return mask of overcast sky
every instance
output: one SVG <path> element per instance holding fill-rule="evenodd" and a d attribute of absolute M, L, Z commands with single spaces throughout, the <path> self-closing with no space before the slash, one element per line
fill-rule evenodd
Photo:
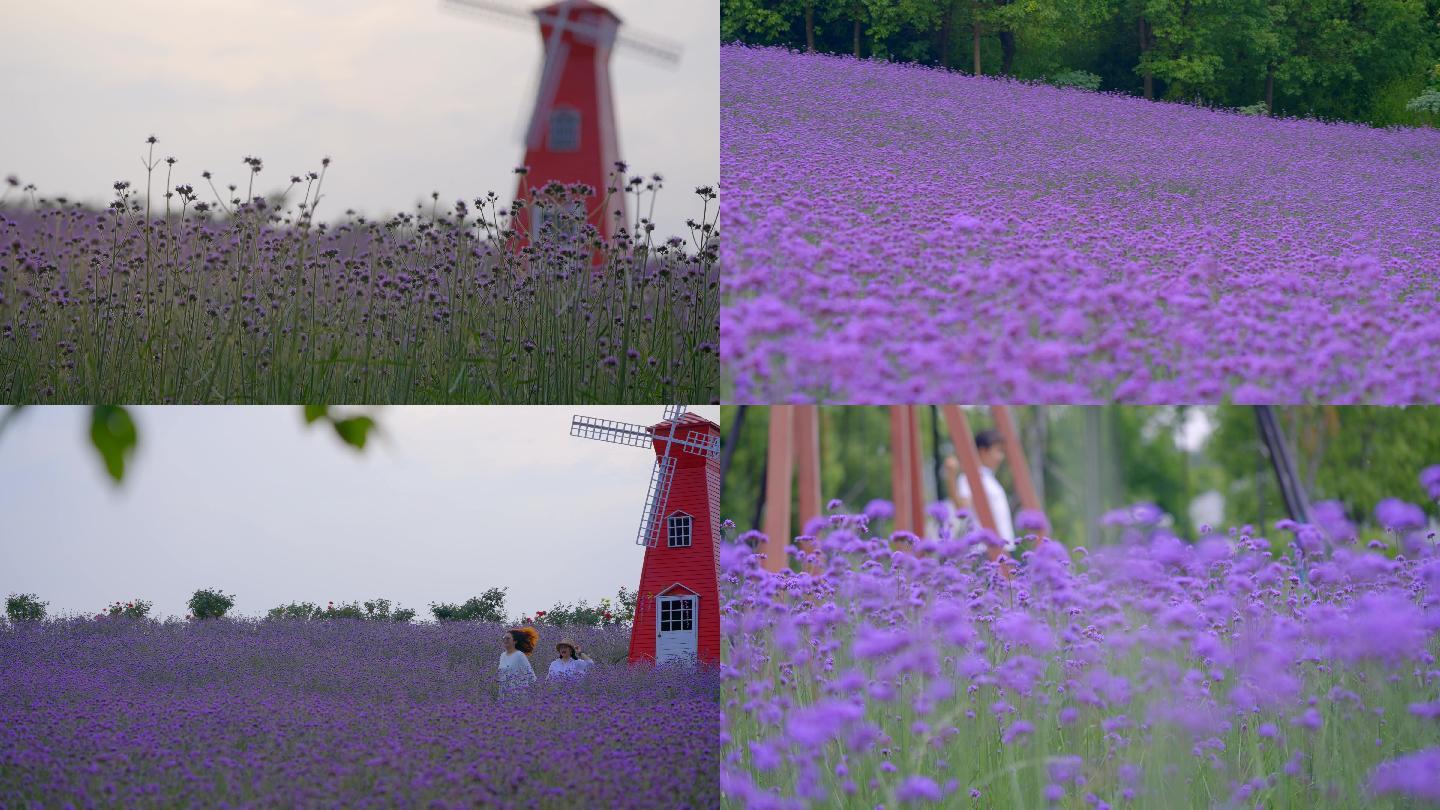
<path fill-rule="evenodd" d="M 161 615 L 184 615 L 187 597 L 198 587 L 217 587 L 237 595 L 235 612 L 254 616 L 287 601 L 336 602 L 382 597 L 398 601 L 427 618 L 430 601 L 459 602 L 492 586 L 508 587 L 511 612 L 532 612 L 559 602 L 613 596 L 620 585 L 636 588 L 644 552 L 634 541 L 654 454 L 644 449 L 570 437 L 569 422 L 575 413 L 649 424 L 661 421 L 662 406 L 394 407 L 373 409 L 384 432 L 361 454 L 340 443 L 332 431 L 305 427 L 299 407 L 144 407 L 132 409 L 142 437 L 122 486 L 111 485 L 88 442 L 88 408 L 49 406 L 26 409 L 0 438 L 0 594 L 31 591 L 50 602 L 50 612 L 93 614 L 113 600 L 149 599 Z M 692 409 L 718 422 L 718 406 Z"/>
<path fill-rule="evenodd" d="M 36 2 L 0 1 L 0 112 L 0 175 L 15 173 L 47 195 L 107 201 L 115 179 L 144 180 L 139 158 L 150 133 L 159 136 L 158 154 L 178 157 L 175 180 L 203 188 L 200 171 L 211 169 L 220 181 L 243 183 L 245 154 L 264 159 L 263 189 L 274 190 L 333 156 L 320 218 L 351 208 L 373 215 L 405 209 L 438 190 L 442 201 L 472 199 L 492 189 L 509 200 L 542 53 L 538 26 L 449 10 L 441 0 L 155 0 Z M 693 187 L 718 183 L 718 0 L 605 0 L 625 23 L 621 34 L 659 36 L 685 48 L 680 65 L 669 68 L 622 49 L 611 57 L 622 155 L 639 172 L 663 174 L 668 182 L 655 216 L 661 233 L 676 234 L 699 210 Z M 523 11 L 543 3 L 499 0 Z"/>

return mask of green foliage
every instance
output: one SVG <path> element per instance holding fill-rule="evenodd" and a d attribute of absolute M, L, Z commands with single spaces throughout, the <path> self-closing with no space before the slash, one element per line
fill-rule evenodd
<path fill-rule="evenodd" d="M 210 619 L 223 617 L 234 604 L 234 595 L 228 595 L 217 589 L 201 589 L 194 592 L 188 603 L 192 616 L 197 619 Z"/>
<path fill-rule="evenodd" d="M 1099 89 L 1101 84 L 1101 77 L 1096 74 L 1082 70 L 1064 70 L 1049 77 L 1048 82 L 1053 85 L 1061 87 L 1075 87 L 1094 91 Z"/>
<path fill-rule="evenodd" d="M 1297 406 L 1276 409 L 1281 426 L 1294 449 L 1298 471 L 1312 501 L 1332 499 L 1344 502 L 1351 520 L 1374 526 L 1374 508 L 1382 498 L 1395 497 L 1421 505 L 1429 516 L 1437 515 L 1437 506 L 1419 486 L 1418 471 L 1440 461 L 1440 409 L 1427 407 Z M 1254 416 L 1249 407 L 1229 406 L 1218 408 L 1218 426 L 1206 449 L 1227 471 L 1227 520 L 1266 526 L 1283 517 L 1283 503 L 1268 462 L 1262 455 Z"/>
<path fill-rule="evenodd" d="M 312 602 L 294 602 L 269 609 L 266 620 L 314 620 L 347 619 L 408 623 L 414 619 L 416 611 L 395 606 L 387 599 L 374 599 L 362 603 L 356 602 L 343 603 L 338 606 L 331 601 L 323 608 Z"/>
<path fill-rule="evenodd" d="M 49 603 L 42 601 L 34 594 L 10 594 L 6 601 L 6 614 L 10 621 L 15 623 L 27 621 L 43 621 L 46 615 L 46 608 Z"/>
<path fill-rule="evenodd" d="M 303 410 L 304 418 L 307 424 L 313 424 L 319 421 L 326 421 L 331 425 L 341 440 L 357 450 L 363 450 L 369 435 L 376 426 L 375 422 L 370 416 L 360 416 L 340 417 L 331 412 L 329 406 L 317 405 L 306 405 Z"/>
<path fill-rule="evenodd" d="M 1406 110 L 1431 115 L 1440 116 L 1440 63 L 1436 63 L 1430 70 L 1428 76 L 1429 83 L 1424 91 L 1406 103 Z"/>
<path fill-rule="evenodd" d="M 1430 0 L 995 0 L 814 0 L 816 50 L 919 62 L 970 71 L 974 58 L 971 32 L 978 23 L 982 72 L 1094 89 L 1101 86 L 1139 95 L 1148 73 L 1157 98 L 1252 110 L 1271 93 L 1277 115 L 1358 121 L 1377 125 L 1438 123 L 1432 108 L 1440 102 L 1415 82 L 1440 53 L 1440 9 Z M 805 47 L 804 3 L 797 0 L 724 0 L 720 8 L 723 40 Z M 1056 80 L 1071 72 L 1085 75 L 1084 84 Z M 857 53 L 854 33 L 857 23 L 863 36 Z"/>
<path fill-rule="evenodd" d="M 767 44 L 780 43 L 792 28 L 792 20 L 802 12 L 801 4 L 797 2 L 776 3 L 763 0 L 721 0 L 721 42 L 743 41 Z M 800 37 L 803 44 L 803 32 Z"/>
<path fill-rule="evenodd" d="M 304 602 L 294 602 L 272 608 L 267 612 L 266 620 L 310 620 L 322 618 L 324 610 L 314 603 Z"/>
<path fill-rule="evenodd" d="M 431 603 L 430 610 L 435 619 L 440 622 L 461 621 L 506 622 L 505 606 L 507 588 L 490 588 L 479 596 L 473 597 L 458 605 L 446 603 Z"/>
<path fill-rule="evenodd" d="M 1427 90 L 1407 103 L 1406 108 L 1412 111 L 1436 115 L 1440 115 L 1440 88 L 1433 88 Z"/>
<path fill-rule="evenodd" d="M 123 479 L 126 461 L 133 452 L 138 441 L 136 428 L 127 410 L 120 406 L 94 406 L 92 410 L 90 437 L 94 447 L 99 454 L 109 475 L 116 484 Z"/>
<path fill-rule="evenodd" d="M 548 610 L 537 613 L 536 620 L 542 620 L 547 624 L 558 626 L 599 626 L 605 622 L 604 618 L 605 610 L 601 605 L 590 606 L 587 601 L 583 599 L 573 605 L 567 602 L 558 602 Z"/>
<path fill-rule="evenodd" d="M 90 440 L 112 480 L 117 484 L 123 480 L 126 464 L 138 445 L 138 431 L 127 409 L 122 406 L 94 406 L 91 411 Z M 303 407 L 304 417 L 308 425 L 322 419 L 330 422 L 342 441 L 358 450 L 362 450 L 370 434 L 377 426 L 376 422 L 369 416 L 337 417 L 331 414 L 328 406 L 307 406 Z M 0 436 L 10 426 L 25 406 L 15 405 L 0 413 Z"/>
<path fill-rule="evenodd" d="M 1236 112 L 1244 115 L 1253 116 L 1264 116 L 1268 115 L 1268 111 L 1266 103 L 1262 101 L 1252 104 L 1243 106 L 1236 108 Z"/>
<path fill-rule="evenodd" d="M 136 619 L 146 619 L 152 607 L 152 602 L 138 599 L 127 602 L 117 601 L 108 606 L 106 610 L 109 617 L 122 617 Z"/>
<path fill-rule="evenodd" d="M 634 619 L 638 595 L 638 590 L 632 591 L 621 585 L 618 592 L 615 607 L 615 621 L 625 623 L 632 623 Z M 602 604 L 608 602 L 608 600 L 602 600 Z"/>
<path fill-rule="evenodd" d="M 550 625 L 561 626 L 598 626 L 633 622 L 637 593 L 621 586 L 614 601 L 608 598 L 602 598 L 597 605 L 591 606 L 587 601 L 582 599 L 578 603 L 558 602 L 549 610 L 536 612 L 536 620 Z"/>
<path fill-rule="evenodd" d="M 398 604 L 393 606 L 393 611 L 391 601 L 387 599 L 375 599 L 362 602 L 365 612 L 364 618 L 368 620 L 408 623 L 415 617 L 416 611 L 412 609 L 400 608 Z"/>

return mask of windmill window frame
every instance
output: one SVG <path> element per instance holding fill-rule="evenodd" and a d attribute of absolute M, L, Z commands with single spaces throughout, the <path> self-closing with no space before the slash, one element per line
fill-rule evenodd
<path fill-rule="evenodd" d="M 693 543 L 693 517 L 682 511 L 678 511 L 668 516 L 666 520 L 667 548 L 673 548 L 691 547 Z"/>
<path fill-rule="evenodd" d="M 695 630 L 695 611 L 696 599 L 689 597 L 662 600 L 659 604 L 659 632 L 691 632 Z"/>
<path fill-rule="evenodd" d="M 578 152 L 581 146 L 581 113 L 579 109 L 569 106 L 557 106 L 550 111 L 547 124 L 547 148 L 552 152 Z"/>

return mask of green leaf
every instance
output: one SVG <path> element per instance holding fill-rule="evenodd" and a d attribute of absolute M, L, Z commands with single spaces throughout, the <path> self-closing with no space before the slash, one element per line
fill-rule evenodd
<path fill-rule="evenodd" d="M 358 449 L 363 449 L 368 438 L 368 434 L 375 426 L 374 420 L 366 416 L 358 416 L 334 421 L 334 428 L 342 440 Z"/>
<path fill-rule="evenodd" d="M 312 424 L 318 420 L 324 418 L 328 415 L 328 406 L 320 405 L 304 405 L 304 417 L 307 424 Z"/>
<path fill-rule="evenodd" d="M 92 411 L 91 441 L 104 462 L 107 471 L 115 482 L 119 483 L 123 478 L 126 459 L 137 445 L 138 436 L 134 423 L 125 408 L 121 406 L 95 406 Z"/>

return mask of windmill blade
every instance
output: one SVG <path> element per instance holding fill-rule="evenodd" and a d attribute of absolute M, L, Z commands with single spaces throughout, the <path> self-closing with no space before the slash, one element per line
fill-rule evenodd
<path fill-rule="evenodd" d="M 614 37 L 614 44 L 624 49 L 669 65 L 677 64 L 683 56 L 683 47 L 677 42 L 652 35 L 620 34 Z M 447 7 L 497 18 L 518 26 L 534 24 L 535 12 L 493 0 L 444 0 Z M 598 41 L 607 36 L 606 30 L 584 23 L 572 21 L 567 28 L 588 37 L 592 41 Z"/>
<path fill-rule="evenodd" d="M 652 471 L 652 476 L 645 500 L 641 523 L 637 536 L 637 545 L 655 547 L 658 543 L 660 524 L 659 510 L 666 501 L 674 475 L 675 460 L 668 456 L 662 456 L 657 459 Z"/>
<path fill-rule="evenodd" d="M 635 424 L 578 415 L 572 418 L 571 436 L 603 441 L 637 447 L 651 447 L 654 437 L 646 426 Z"/>
<path fill-rule="evenodd" d="M 699 430 L 692 430 L 687 432 L 684 440 L 679 443 L 685 452 L 697 455 L 702 455 L 708 458 L 716 458 L 720 452 L 720 438 Z"/>
<path fill-rule="evenodd" d="M 544 48 L 545 55 L 535 107 L 526 134 L 525 143 L 529 149 L 539 148 L 545 120 L 554 101 L 569 48 L 563 37 L 564 32 L 576 24 L 570 20 L 570 11 L 575 0 L 562 0 L 556 13 L 550 17 L 551 31 Z M 535 14 L 537 19 L 543 15 Z"/>
<path fill-rule="evenodd" d="M 649 35 L 644 36 L 638 35 L 619 34 L 616 38 L 617 50 L 624 49 L 647 57 L 657 61 L 667 66 L 674 66 L 680 62 L 683 54 L 683 49 L 678 43 Z"/>
<path fill-rule="evenodd" d="M 675 421 L 687 412 L 687 406 L 679 404 L 674 404 L 665 406 L 664 415 L 664 421 Z"/>
<path fill-rule="evenodd" d="M 651 447 L 656 440 L 665 444 L 664 452 L 667 456 L 672 447 L 679 447 L 689 452 L 705 455 L 718 451 L 718 438 L 710 436 L 702 431 L 691 431 L 684 437 L 674 436 L 673 429 L 675 423 L 671 423 L 672 432 L 668 435 L 652 431 L 647 427 L 640 425 L 577 415 L 572 419 L 571 436 L 637 447 Z"/>
<path fill-rule="evenodd" d="M 533 24 L 533 16 L 529 10 L 504 3 L 487 0 L 444 0 L 444 7 L 459 11 L 475 13 L 494 17 L 516 25 L 522 25 L 529 26 Z"/>

